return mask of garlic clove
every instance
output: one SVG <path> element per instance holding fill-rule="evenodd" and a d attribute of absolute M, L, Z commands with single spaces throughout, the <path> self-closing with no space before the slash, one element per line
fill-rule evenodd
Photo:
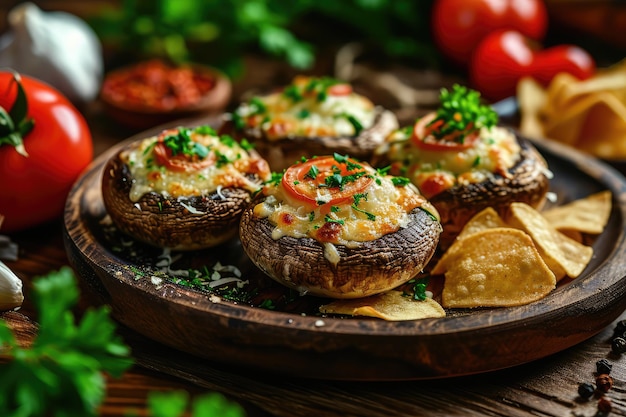
<path fill-rule="evenodd" d="M 22 282 L 4 263 L 0 261 L 0 311 L 12 310 L 16 310 L 20 308 L 24 299 L 22 288 L 23 286 Z"/>
<path fill-rule="evenodd" d="M 102 48 L 99 38 L 86 22 L 74 15 L 59 11 L 45 12 L 30 1 L 18 5 L 9 11 L 8 16 L 9 30 L 0 37 L 0 67 L 9 67 L 21 73 L 41 80 L 56 88 L 75 104 L 83 104 L 95 98 L 99 92 L 104 70 Z"/>

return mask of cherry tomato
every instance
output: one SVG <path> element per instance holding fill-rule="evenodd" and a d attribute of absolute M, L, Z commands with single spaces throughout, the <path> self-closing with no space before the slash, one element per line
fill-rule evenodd
<path fill-rule="evenodd" d="M 84 117 L 60 92 L 39 80 L 5 71 L 0 73 L 0 107 L 10 115 L 0 114 L 0 119 L 6 121 L 10 117 L 10 125 L 0 125 L 0 215 L 4 216 L 4 221 L 0 227 L 0 232 L 11 232 L 25 229 L 54 219 L 62 215 L 67 196 L 73 183 L 93 158 L 92 137 Z M 29 131 L 29 119 L 33 124 Z M 15 81 L 20 79 L 20 85 Z"/>
<path fill-rule="evenodd" d="M 523 76 L 531 76 L 546 86 L 557 73 L 564 72 L 569 73 L 580 79 L 587 79 L 595 73 L 595 61 L 587 52 L 577 46 L 569 45 L 561 45 L 543 49 L 519 32 L 515 31 L 498 31 L 489 35 L 478 45 L 472 57 L 469 70 L 469 78 L 473 88 L 479 90 L 484 97 L 493 100 L 498 100 L 515 95 L 517 83 Z"/>
<path fill-rule="evenodd" d="M 282 179 L 282 186 L 291 197 L 314 208 L 319 206 L 323 212 L 329 210 L 331 206 L 348 202 L 356 194 L 361 193 L 372 183 L 373 179 L 359 162 L 350 158 L 331 156 L 320 156 L 289 167 L 285 172 Z M 322 188 L 331 192 L 331 198 L 320 204 L 319 195 Z"/>
<path fill-rule="evenodd" d="M 510 29 L 516 30 L 534 40 L 541 41 L 546 34 L 548 19 L 546 7 L 542 0 L 435 0 L 432 11 L 432 29 L 434 41 L 443 55 L 456 64 L 467 65 L 474 49 L 485 36 L 497 30 Z"/>
<path fill-rule="evenodd" d="M 416 121 L 411 139 L 416 146 L 422 150 L 439 152 L 452 151 L 459 152 L 472 147 L 478 138 L 478 132 L 473 132 L 465 136 L 462 142 L 458 140 L 459 136 L 463 133 L 458 131 L 453 135 L 441 139 L 437 138 L 433 135 L 443 124 L 443 120 L 438 120 L 431 124 L 437 113 L 430 113 Z"/>

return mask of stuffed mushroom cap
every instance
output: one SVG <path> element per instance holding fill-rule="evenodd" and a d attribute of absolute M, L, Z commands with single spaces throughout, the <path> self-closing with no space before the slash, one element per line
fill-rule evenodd
<path fill-rule="evenodd" d="M 546 199 L 551 175 L 545 160 L 529 140 L 521 137 L 512 129 L 497 125 L 497 114 L 489 107 L 480 103 L 478 93 L 456 85 L 452 91 L 442 90 L 442 108 L 417 119 L 413 127 L 394 131 L 376 152 L 376 164 L 389 165 L 391 173 L 408 177 L 438 210 L 443 228 L 440 246 L 444 249 L 449 246 L 470 218 L 487 207 L 493 207 L 500 215 L 505 215 L 511 202 L 523 202 L 540 209 Z"/>
<path fill-rule="evenodd" d="M 241 215 L 251 200 L 251 195 L 260 189 L 262 183 L 271 177 L 268 165 L 245 141 L 239 143 L 229 136 L 218 136 L 215 130 L 207 125 L 194 128 L 181 128 L 165 130 L 159 135 L 130 143 L 111 158 L 104 167 L 102 182 L 102 192 L 104 205 L 112 221 L 121 231 L 142 242 L 159 247 L 165 247 L 177 250 L 197 250 L 218 245 L 236 236 Z"/>
<path fill-rule="evenodd" d="M 397 118 L 392 112 L 374 104 L 366 97 L 355 92 L 350 84 L 328 77 L 310 77 L 298 76 L 288 85 L 278 91 L 263 95 L 258 95 L 243 103 L 231 113 L 220 128 L 220 133 L 227 133 L 235 137 L 245 137 L 255 143 L 255 148 L 268 162 L 273 171 L 281 172 L 304 157 L 309 158 L 319 155 L 329 155 L 335 153 L 346 154 L 361 160 L 369 160 L 374 150 L 383 143 L 387 135 L 398 127 Z"/>
<path fill-rule="evenodd" d="M 310 159 L 289 167 L 282 176 L 267 184 L 244 213 L 240 225 L 240 238 L 245 251 L 253 262 L 269 276 L 278 282 L 303 294 L 334 298 L 358 298 L 384 292 L 405 283 L 422 271 L 435 252 L 441 230 L 436 211 L 406 178 L 392 177 L 383 172 L 377 171 L 367 164 L 345 156 L 335 154 Z"/>

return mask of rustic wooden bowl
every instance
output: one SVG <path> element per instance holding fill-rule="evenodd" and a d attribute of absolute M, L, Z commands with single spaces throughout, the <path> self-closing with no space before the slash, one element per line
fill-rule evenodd
<path fill-rule="evenodd" d="M 339 380 L 401 380 L 438 378 L 473 374 L 510 367 L 548 356 L 572 346 L 598 333 L 619 316 L 626 306 L 626 245 L 624 232 L 626 215 L 626 179 L 603 163 L 556 143 L 540 141 L 535 143 L 555 174 L 551 184 L 560 204 L 606 189 L 613 193 L 613 208 L 607 228 L 593 243 L 595 255 L 581 276 L 562 285 L 542 300 L 521 307 L 453 311 L 447 318 L 400 322 L 388 322 L 375 319 L 347 319 L 322 317 L 286 309 L 267 310 L 234 303 L 170 283 L 156 285 L 146 278 L 138 278 L 134 270 L 143 266 L 132 262 L 113 251 L 103 234 L 101 222 L 106 217 L 99 186 L 103 163 L 118 150 L 113 148 L 98 158 L 74 186 L 67 201 L 64 222 L 64 239 L 70 261 L 85 285 L 94 290 L 102 302 L 111 306 L 113 317 L 135 331 L 155 341 L 196 356 L 199 363 L 227 364 L 252 372 L 262 371 L 298 377 Z M 239 265 L 244 277 L 261 282 L 269 281 L 253 267 L 236 240 L 218 250 L 188 255 L 207 259 L 216 258 Z"/>
<path fill-rule="evenodd" d="M 217 69 L 209 66 L 197 64 L 191 64 L 187 66 L 192 69 L 197 76 L 212 79 L 214 83 L 212 88 L 191 104 L 164 109 L 149 105 L 143 105 L 133 102 L 124 102 L 115 97 L 106 87 L 110 78 L 125 73 L 136 66 L 123 67 L 109 72 L 105 77 L 100 97 L 103 109 L 108 116 L 119 124 L 132 129 L 141 130 L 164 124 L 176 120 L 194 117 L 201 117 L 208 114 L 215 114 L 224 110 L 230 101 L 232 94 L 232 83 L 226 75 Z"/>

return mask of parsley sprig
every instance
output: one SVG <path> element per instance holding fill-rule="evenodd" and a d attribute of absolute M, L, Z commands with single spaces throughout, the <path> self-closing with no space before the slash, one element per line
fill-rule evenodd
<path fill-rule="evenodd" d="M 103 371 L 117 378 L 131 365 L 130 350 L 115 332 L 115 323 L 110 319 L 108 307 L 88 310 L 77 324 L 71 309 L 78 301 L 79 292 L 72 270 L 67 266 L 33 281 L 33 299 L 38 312 L 40 326 L 38 336 L 30 348 L 20 347 L 11 331 L 4 322 L 0 320 L 0 352 L 9 362 L 0 365 L 0 416 L 26 416 L 33 417 L 55 415 L 94 417 L 105 395 L 105 380 Z"/>
<path fill-rule="evenodd" d="M 462 143 L 465 136 L 484 127 L 492 127 L 496 125 L 498 121 L 498 115 L 490 106 L 482 104 L 479 92 L 457 84 L 454 84 L 451 91 L 444 88 L 440 93 L 440 106 L 437 110 L 435 119 L 430 122 L 430 125 L 439 124 L 443 124 L 432 133 L 436 138 L 441 139 L 448 137 L 455 137 L 455 140 Z"/>
<path fill-rule="evenodd" d="M 163 140 L 164 144 L 172 151 L 172 155 L 175 156 L 180 154 L 191 157 L 196 156 L 201 159 L 205 158 L 209 153 L 209 149 L 205 146 L 191 139 L 192 130 L 185 128 L 179 128 L 176 134 L 167 135 Z"/>

